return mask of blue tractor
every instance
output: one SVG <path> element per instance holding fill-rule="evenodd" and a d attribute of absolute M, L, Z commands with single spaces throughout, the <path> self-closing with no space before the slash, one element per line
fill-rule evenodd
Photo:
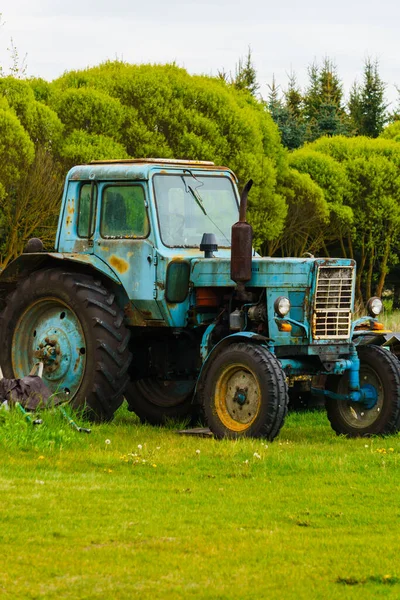
<path fill-rule="evenodd" d="M 354 320 L 355 263 L 348 259 L 259 257 L 252 249 L 252 230 L 245 217 L 250 181 L 239 198 L 236 176 L 228 168 L 215 166 L 212 162 L 154 159 L 131 160 L 101 161 L 72 168 L 67 174 L 54 251 L 45 253 L 39 240 L 30 240 L 24 253 L 0 274 L 0 289 L 2 296 L 0 364 L 6 377 L 23 377 L 38 360 L 44 362 L 44 380 L 54 392 L 68 396 L 75 407 L 84 407 L 95 420 L 109 420 L 126 397 L 130 409 L 143 421 L 158 425 L 169 419 L 192 419 L 201 413 L 216 437 L 262 436 L 272 440 L 279 433 L 287 413 L 289 394 L 295 396 L 299 380 L 318 382 L 311 392 L 325 398 L 328 417 L 335 432 L 352 436 L 392 433 L 400 427 L 400 362 L 383 345 L 382 325 L 376 319 L 383 305 L 377 297 L 370 300 L 366 317 Z"/>

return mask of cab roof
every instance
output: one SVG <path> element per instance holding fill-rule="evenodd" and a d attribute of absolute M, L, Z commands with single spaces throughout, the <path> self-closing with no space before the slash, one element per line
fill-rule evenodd
<path fill-rule="evenodd" d="M 179 159 L 150 158 L 131 158 L 129 159 L 122 159 L 100 160 L 95 160 L 90 162 L 89 164 L 96 164 L 135 163 L 167 164 L 188 165 L 200 165 L 215 166 L 215 163 L 211 161 L 202 161 Z"/>
<path fill-rule="evenodd" d="M 72 180 L 136 180 L 146 180 L 150 177 L 150 172 L 155 170 L 172 172 L 176 171 L 181 172 L 186 167 L 194 170 L 218 172 L 221 174 L 229 174 L 235 181 L 236 179 L 232 172 L 229 168 L 222 166 L 217 166 L 211 161 L 203 161 L 176 159 L 152 158 L 143 158 L 137 159 L 134 158 L 130 159 L 122 159 L 100 160 L 93 161 L 88 164 L 74 166 L 67 175 L 67 179 Z"/>

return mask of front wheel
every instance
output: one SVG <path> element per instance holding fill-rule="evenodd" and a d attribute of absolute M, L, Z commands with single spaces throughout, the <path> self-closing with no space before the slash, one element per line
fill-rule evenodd
<path fill-rule="evenodd" d="M 359 346 L 357 351 L 360 359 L 360 386 L 369 385 L 375 389 L 376 400 L 373 406 L 358 402 L 342 401 L 327 399 L 326 404 L 327 415 L 332 427 L 337 434 L 343 434 L 349 437 L 390 434 L 396 432 L 399 428 L 400 422 L 400 363 L 389 351 L 377 346 Z M 347 394 L 349 389 L 348 374 L 346 373 L 342 376 L 328 376 L 325 388 L 341 394 Z"/>
<path fill-rule="evenodd" d="M 221 351 L 212 362 L 205 376 L 205 381 L 202 387 L 202 401 L 205 417 L 211 430 L 217 438 L 264 437 L 272 441 L 279 433 L 287 413 L 288 393 L 285 375 L 277 358 L 264 347 L 246 343 L 233 343 Z"/>

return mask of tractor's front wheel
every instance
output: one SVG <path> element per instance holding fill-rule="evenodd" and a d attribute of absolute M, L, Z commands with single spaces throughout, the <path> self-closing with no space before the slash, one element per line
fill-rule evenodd
<path fill-rule="evenodd" d="M 202 385 L 202 402 L 206 420 L 211 430 L 217 438 L 264 437 L 272 441 L 279 433 L 287 413 L 288 399 L 288 392 L 285 375 L 277 358 L 264 347 L 246 343 L 233 343 L 221 351 L 216 357 L 206 372 L 204 385 Z"/>
<path fill-rule="evenodd" d="M 6 377 L 21 378 L 29 374 L 34 364 L 41 360 L 44 364 L 43 380 L 54 393 L 69 399 L 74 407 L 84 408 L 90 418 L 98 421 L 111 419 L 115 411 L 123 401 L 123 393 L 128 380 L 127 372 L 132 358 L 128 349 L 129 333 L 123 322 L 123 314 L 116 303 L 113 294 L 100 282 L 88 275 L 63 271 L 59 269 L 50 269 L 35 272 L 20 282 L 15 291 L 8 296 L 0 320 L 0 364 Z"/>
<path fill-rule="evenodd" d="M 370 346 L 359 346 L 357 351 L 360 359 L 360 387 L 367 386 L 373 393 L 373 400 L 366 403 L 327 399 L 326 403 L 327 415 L 332 427 L 337 434 L 343 434 L 349 437 L 353 437 L 388 434 L 396 432 L 399 428 L 400 420 L 400 364 L 397 358 L 388 351 L 380 347 L 372 345 Z M 349 390 L 348 374 L 346 373 L 342 376 L 328 376 L 326 383 L 326 389 L 342 394 L 347 394 Z"/>

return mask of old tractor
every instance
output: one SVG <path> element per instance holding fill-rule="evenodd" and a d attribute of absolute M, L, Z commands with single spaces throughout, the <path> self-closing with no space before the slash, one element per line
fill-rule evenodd
<path fill-rule="evenodd" d="M 45 253 L 39 240 L 30 240 L 24 253 L 0 274 L 3 308 L 0 319 L 1 340 L 0 363 L 7 377 L 22 377 L 38 360 L 44 363 L 44 380 L 54 392 L 68 396 L 75 407 L 83 407 L 97 420 L 109 420 L 126 397 L 129 407 L 144 421 L 158 425 L 169 419 L 189 420 L 201 414 L 216 437 L 263 436 L 271 440 L 279 433 L 287 413 L 289 389 L 295 394 L 297 382 L 305 378 L 320 383 L 310 391 L 325 398 L 328 417 L 335 432 L 352 436 L 397 432 L 400 424 L 400 372 L 398 359 L 382 346 L 384 340 L 377 317 L 383 305 L 378 298 L 370 299 L 367 316 L 353 321 L 355 276 L 355 263 L 348 259 L 259 257 L 252 249 L 252 230 L 245 217 L 250 181 L 239 198 L 236 176 L 228 168 L 215 166 L 212 162 L 154 159 L 101 161 L 72 168 L 67 174 L 54 251 Z"/>

